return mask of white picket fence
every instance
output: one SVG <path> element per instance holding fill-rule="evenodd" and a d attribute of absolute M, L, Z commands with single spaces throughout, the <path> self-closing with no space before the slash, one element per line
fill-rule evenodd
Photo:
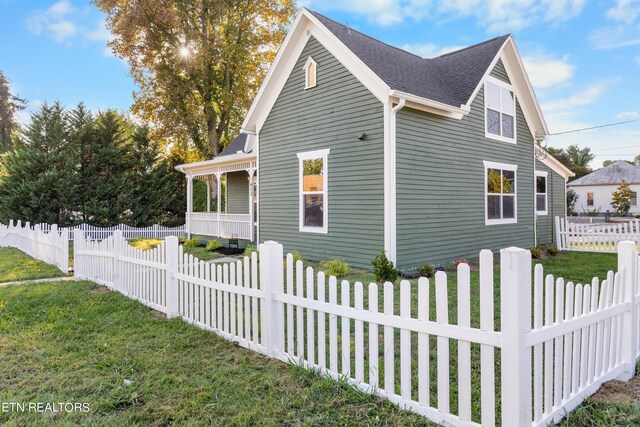
<path fill-rule="evenodd" d="M 167 227 L 157 224 L 146 227 L 134 227 L 124 224 L 120 224 L 109 227 L 99 227 L 84 223 L 68 229 L 72 233 L 76 230 L 82 231 L 85 237 L 94 240 L 102 240 L 112 236 L 115 231 L 121 231 L 124 239 L 147 238 L 153 238 L 162 239 L 169 236 L 174 236 L 181 237 L 186 235 L 185 225 L 174 227 Z"/>
<path fill-rule="evenodd" d="M 572 222 L 565 218 L 555 217 L 555 223 L 558 249 L 570 251 L 595 252 L 603 252 L 616 253 L 618 245 L 621 241 L 629 240 L 638 242 L 640 239 L 640 219 L 635 219 L 624 222 L 610 223 L 578 223 Z"/>
<path fill-rule="evenodd" d="M 130 248 L 120 232 L 101 242 L 87 240 L 76 230 L 75 242 L 76 278 L 94 280 L 173 317 L 178 317 L 265 355 L 319 370 L 329 377 L 345 379 L 355 387 L 376 394 L 439 423 L 458 426 L 543 426 L 558 421 L 609 379 L 631 379 L 639 351 L 638 255 L 633 242 L 619 243 L 618 273 L 610 272 L 601 284 L 597 278 L 584 286 L 545 275 L 541 266 L 536 266 L 532 277 L 531 252 L 513 247 L 500 251 L 500 280 L 494 280 L 494 256 L 488 249 L 480 253 L 479 285 L 472 285 L 469 265 L 459 264 L 456 285 L 451 287 L 445 272 L 437 272 L 434 282 L 422 277 L 415 285 L 404 279 L 399 286 L 342 282 L 307 267 L 288 254 L 283 268 L 283 246 L 274 242 L 263 243 L 252 257 L 222 265 L 204 262 L 182 252 L 176 237 L 168 237 L 164 244 L 146 252 Z M 500 363 L 500 378 L 496 377 L 496 356 Z M 448 292 L 455 291 L 455 307 Z M 493 308 L 499 298 L 501 310 Z"/>
<path fill-rule="evenodd" d="M 12 221 L 7 225 L 0 225 L 0 247 L 11 247 L 16 248 L 34 258 L 56 266 L 63 272 L 67 273 L 69 269 L 69 235 L 67 229 L 58 229 L 56 225 L 51 226 L 43 229 L 39 223 L 32 227 L 28 221 L 23 225 L 20 220 L 15 223 Z"/>

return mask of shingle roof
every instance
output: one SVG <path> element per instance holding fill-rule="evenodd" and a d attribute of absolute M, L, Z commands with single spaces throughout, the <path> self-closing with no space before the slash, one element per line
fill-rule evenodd
<path fill-rule="evenodd" d="M 232 140 L 227 146 L 218 156 L 222 156 L 235 154 L 239 151 L 243 151 L 245 146 L 248 134 L 241 133 Z"/>
<path fill-rule="evenodd" d="M 619 185 L 623 178 L 629 184 L 640 184 L 640 167 L 632 165 L 624 161 L 616 161 L 615 163 L 568 183 L 569 186 L 605 185 Z"/>
<path fill-rule="evenodd" d="M 391 46 L 330 19 L 314 11 L 308 11 L 314 16 L 393 90 L 397 90 L 456 107 L 466 104 L 473 92 L 509 35 L 494 38 L 485 42 L 431 59 L 426 59 L 398 48 Z"/>

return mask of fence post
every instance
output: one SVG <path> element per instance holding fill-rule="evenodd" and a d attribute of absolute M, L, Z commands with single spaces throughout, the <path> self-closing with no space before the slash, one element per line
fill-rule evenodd
<path fill-rule="evenodd" d="M 39 256 L 39 245 L 41 234 L 41 225 L 37 223 L 34 227 L 34 233 L 35 239 L 34 243 L 33 252 L 31 256 L 36 259 L 40 259 Z"/>
<path fill-rule="evenodd" d="M 618 244 L 618 273 L 624 269 L 622 290 L 623 301 L 630 303 L 629 309 L 624 313 L 622 325 L 622 361 L 626 363 L 626 370 L 617 377 L 618 380 L 628 381 L 635 376 L 635 363 L 638 346 L 637 337 L 638 330 L 637 295 L 638 280 L 637 271 L 638 256 L 635 248 L 636 244 L 632 241 L 623 241 Z"/>
<path fill-rule="evenodd" d="M 500 270 L 502 347 L 501 354 L 502 426 L 530 426 L 532 421 L 532 381 L 531 350 L 526 343 L 526 336 L 531 330 L 531 298 L 532 289 L 531 254 L 528 250 L 513 247 L 501 250 Z"/>
<path fill-rule="evenodd" d="M 122 292 L 121 279 L 121 265 L 120 261 L 122 242 L 123 240 L 122 231 L 116 230 L 113 234 L 114 253 L 113 264 L 113 281 L 112 285 L 115 290 Z"/>
<path fill-rule="evenodd" d="M 81 280 L 84 274 L 83 269 L 83 262 L 79 258 L 79 254 L 80 246 L 84 247 L 84 233 L 78 229 L 75 229 L 73 233 L 73 254 L 74 268 L 73 266 L 75 280 Z"/>
<path fill-rule="evenodd" d="M 175 276 L 178 271 L 179 255 L 179 242 L 177 237 L 173 236 L 169 236 L 165 238 L 166 258 L 166 313 L 168 318 L 171 318 L 179 316 L 178 307 L 178 295 L 179 297 L 178 281 Z"/>
<path fill-rule="evenodd" d="M 277 242 L 271 241 L 267 241 L 259 245 L 260 288 L 264 291 L 265 297 L 265 310 L 262 316 L 262 329 L 264 336 L 264 343 L 268 355 L 276 357 L 282 353 L 284 349 L 284 325 L 283 304 L 279 302 L 274 298 L 274 294 L 282 293 L 283 289 L 283 246 Z"/>

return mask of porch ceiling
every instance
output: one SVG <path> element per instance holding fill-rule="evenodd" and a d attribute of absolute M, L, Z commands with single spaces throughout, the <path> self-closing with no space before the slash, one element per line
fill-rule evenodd
<path fill-rule="evenodd" d="M 210 160 L 200 162 L 178 165 L 175 169 L 189 176 L 196 178 L 230 172 L 243 171 L 251 172 L 256 170 L 257 163 L 255 154 L 234 154 L 220 157 Z"/>

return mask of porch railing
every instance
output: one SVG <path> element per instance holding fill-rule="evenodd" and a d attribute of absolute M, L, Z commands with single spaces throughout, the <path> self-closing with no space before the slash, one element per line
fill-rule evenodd
<path fill-rule="evenodd" d="M 252 232 L 251 214 L 223 214 L 204 212 L 195 212 L 191 214 L 190 229 L 189 231 L 193 234 L 225 238 L 235 237 L 245 240 L 252 240 L 251 230 Z"/>

